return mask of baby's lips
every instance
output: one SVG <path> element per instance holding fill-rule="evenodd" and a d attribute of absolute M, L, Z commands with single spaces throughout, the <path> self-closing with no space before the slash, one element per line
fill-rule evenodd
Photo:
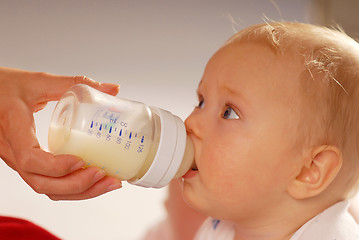
<path fill-rule="evenodd" d="M 196 164 L 195 160 L 194 160 L 191 166 L 191 169 L 195 171 L 199 170 L 198 169 L 197 165 Z"/>

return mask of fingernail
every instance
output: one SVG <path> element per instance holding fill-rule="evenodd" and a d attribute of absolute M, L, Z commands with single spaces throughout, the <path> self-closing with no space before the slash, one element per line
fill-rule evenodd
<path fill-rule="evenodd" d="M 122 183 L 121 182 L 118 182 L 114 183 L 110 185 L 107 187 L 108 191 L 110 191 L 118 189 L 122 187 Z"/>
<path fill-rule="evenodd" d="M 117 94 L 119 90 L 120 86 L 118 84 L 108 83 L 103 83 L 102 82 L 101 87 L 103 87 L 104 90 L 112 93 L 116 93 Z"/>
<path fill-rule="evenodd" d="M 94 175 L 93 180 L 94 183 L 98 181 L 103 178 L 106 174 L 106 173 L 105 171 L 101 169 L 102 170 L 100 170 Z"/>
<path fill-rule="evenodd" d="M 75 171 L 80 169 L 84 167 L 85 166 L 85 162 L 81 161 L 77 162 L 71 169 L 71 171 Z"/>

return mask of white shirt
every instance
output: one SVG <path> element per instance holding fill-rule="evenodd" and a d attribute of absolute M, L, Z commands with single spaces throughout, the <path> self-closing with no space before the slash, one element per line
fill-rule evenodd
<path fill-rule="evenodd" d="M 349 203 L 348 201 L 344 201 L 335 204 L 316 216 L 306 223 L 292 236 L 290 240 L 359 240 L 359 226 L 355 221 L 348 211 Z M 232 223 L 225 221 L 208 218 L 203 224 L 196 235 L 195 240 L 233 240 L 235 235 L 235 229 Z"/>

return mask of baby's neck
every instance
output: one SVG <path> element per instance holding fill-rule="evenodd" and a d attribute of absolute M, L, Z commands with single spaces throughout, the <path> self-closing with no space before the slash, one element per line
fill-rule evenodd
<path fill-rule="evenodd" d="M 275 222 L 267 223 L 257 223 L 256 226 L 251 226 L 253 227 L 248 226 L 244 227 L 237 224 L 235 226 L 235 236 L 234 240 L 289 240 L 291 237 L 298 229 L 294 223 L 290 220 L 283 220 L 284 221 L 279 220 Z"/>
<path fill-rule="evenodd" d="M 319 204 L 317 200 L 312 201 L 310 200 L 301 200 L 299 201 L 294 201 L 289 204 L 279 204 L 275 209 L 271 209 L 261 215 L 251 219 L 247 219 L 235 222 L 235 236 L 234 240 L 289 240 L 298 229 L 311 219 L 335 203 L 323 203 Z"/>

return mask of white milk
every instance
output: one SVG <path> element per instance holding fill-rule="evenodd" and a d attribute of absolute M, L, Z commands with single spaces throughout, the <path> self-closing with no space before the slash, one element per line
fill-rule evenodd
<path fill-rule="evenodd" d="M 51 146 L 50 150 L 56 155 L 65 154 L 69 154 L 77 156 L 83 159 L 87 164 L 87 166 L 95 166 L 103 169 L 110 175 L 118 178 L 122 180 L 128 180 L 142 177 L 150 166 L 156 152 L 158 142 L 152 146 L 152 141 L 145 146 L 140 145 L 138 139 L 131 142 L 135 146 L 141 146 L 141 150 L 134 147 L 128 149 L 124 149 L 126 145 L 124 143 L 120 144 L 113 142 L 107 142 L 79 131 L 73 130 L 69 133 L 67 129 L 51 125 L 50 124 L 49 133 L 49 146 Z M 182 163 L 175 176 L 176 177 L 180 177 L 184 175 L 192 165 L 193 161 L 191 158 L 195 152 L 190 140 L 188 142 L 185 155 Z M 66 139 L 64 141 L 64 135 Z"/>
<path fill-rule="evenodd" d="M 49 133 L 49 145 L 50 151 L 57 155 L 62 154 L 69 154 L 77 156 L 83 159 L 88 165 L 103 168 L 109 175 L 117 177 L 122 180 L 128 180 L 137 177 L 142 177 L 137 175 L 144 164 L 149 155 L 150 149 L 153 148 L 152 152 L 156 152 L 158 141 L 153 145 L 152 134 L 151 129 L 144 129 L 144 123 L 140 124 L 142 129 L 147 135 L 142 134 L 129 128 L 137 122 L 129 123 L 128 118 L 116 116 L 116 111 L 111 107 L 103 107 L 96 105 L 87 103 L 83 103 L 77 106 L 76 120 L 75 118 L 71 128 L 60 124 L 56 125 L 54 123 L 50 124 Z M 143 113 L 141 119 L 145 120 L 146 117 Z M 151 163 L 151 159 L 149 159 L 148 168 Z M 68 120 L 65 115 L 64 121 Z M 60 123 L 65 123 L 61 120 Z"/>
<path fill-rule="evenodd" d="M 66 129 L 54 126 L 50 126 L 49 141 L 49 146 L 52 146 L 50 150 L 55 154 L 69 154 L 77 156 L 81 158 L 88 163 L 88 166 L 96 166 L 105 170 L 109 175 L 117 177 L 122 180 L 126 180 L 134 178 L 138 174 L 148 155 L 152 142 L 148 142 L 146 146 L 140 143 L 139 139 L 133 139 L 131 140 L 125 139 L 113 141 L 109 141 L 98 138 L 94 135 L 91 136 L 80 131 L 72 130 L 68 136 L 68 140 L 63 144 L 62 137 L 65 133 Z M 127 150 L 125 146 L 129 146 Z"/>

